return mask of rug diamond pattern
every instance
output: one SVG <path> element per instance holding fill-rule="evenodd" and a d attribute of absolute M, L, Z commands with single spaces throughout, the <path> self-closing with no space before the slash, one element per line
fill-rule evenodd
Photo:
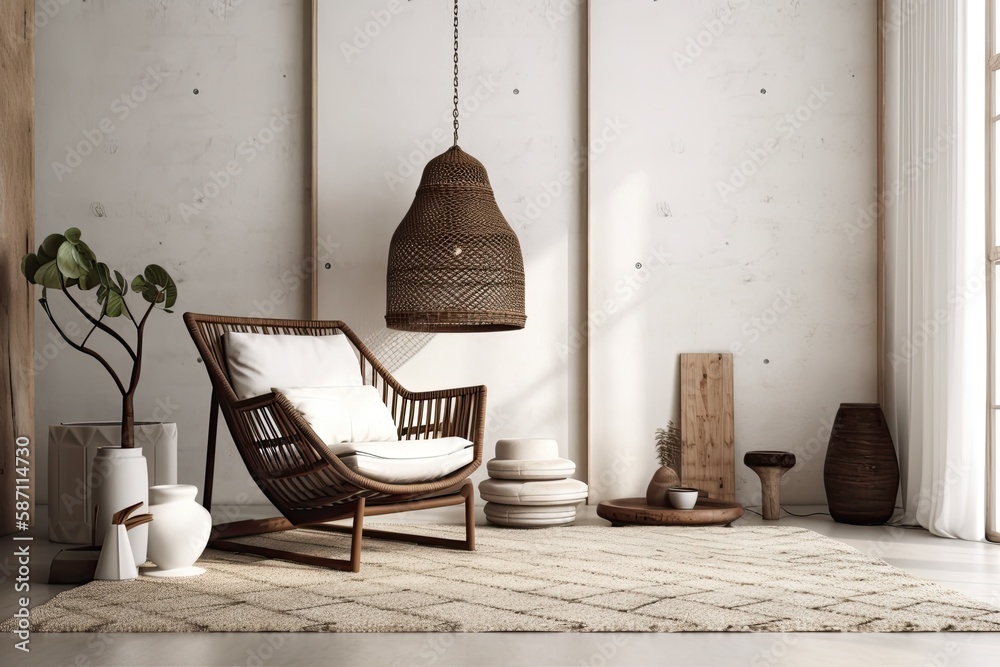
<path fill-rule="evenodd" d="M 31 612 L 34 632 L 183 632 L 187 631 L 324 632 L 558 631 L 599 632 L 743 631 L 766 632 L 819 631 L 893 632 L 910 631 L 1000 631 L 1000 610 L 904 572 L 851 547 L 805 529 L 785 526 L 742 526 L 723 528 L 573 526 L 521 531 L 483 525 L 477 528 L 477 552 L 440 549 L 369 539 L 364 544 L 361 573 L 352 574 L 209 550 L 199 563 L 208 573 L 189 579 L 141 579 L 122 582 L 95 582 L 65 592 Z M 348 552 L 349 536 L 319 531 L 298 530 L 245 539 L 253 543 L 337 557 Z M 461 526 L 400 525 L 386 528 L 454 538 L 463 536 Z M 13 621 L 0 622 L 0 631 L 11 632 Z"/>

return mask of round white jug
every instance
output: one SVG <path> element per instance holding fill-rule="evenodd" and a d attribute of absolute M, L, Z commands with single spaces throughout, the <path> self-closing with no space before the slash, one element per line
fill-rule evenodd
<path fill-rule="evenodd" d="M 157 569 L 142 571 L 145 576 L 191 576 L 203 573 L 204 569 L 193 566 L 206 547 L 212 528 L 212 520 L 210 512 L 196 502 L 197 486 L 180 484 L 153 486 L 149 488 L 150 506 L 149 511 L 153 516 L 153 521 L 149 523 L 148 558 L 157 565 Z"/>

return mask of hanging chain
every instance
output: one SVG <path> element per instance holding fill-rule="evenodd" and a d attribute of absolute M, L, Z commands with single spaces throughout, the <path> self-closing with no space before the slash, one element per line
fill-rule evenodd
<path fill-rule="evenodd" d="M 455 0 L 454 5 L 454 18 L 453 22 L 454 30 L 454 53 L 453 57 L 454 67 L 453 90 L 453 116 L 454 138 L 454 146 L 458 147 L 459 113 L 459 91 L 458 93 L 459 80 L 459 1 Z"/>

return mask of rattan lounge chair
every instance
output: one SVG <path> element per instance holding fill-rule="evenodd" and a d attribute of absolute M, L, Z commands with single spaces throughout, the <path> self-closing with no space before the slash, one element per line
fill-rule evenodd
<path fill-rule="evenodd" d="M 486 387 L 476 386 L 449 390 L 415 393 L 405 390 L 374 357 L 348 326 L 341 322 L 243 318 L 184 313 L 184 320 L 210 376 L 212 390 L 203 504 L 211 510 L 218 415 L 220 408 L 244 463 L 259 488 L 283 516 L 266 519 L 237 521 L 214 526 L 210 548 L 259 555 L 340 570 L 359 572 L 362 536 L 469 550 L 475 550 L 474 515 L 474 488 L 467 478 L 481 465 L 485 418 Z M 475 443 L 472 462 L 440 479 L 423 483 L 395 484 L 372 480 L 354 471 L 329 450 L 284 395 L 271 393 L 239 401 L 228 375 L 222 336 L 228 331 L 309 336 L 343 334 L 358 352 L 363 382 L 375 386 L 393 416 L 401 439 L 419 447 L 422 439 L 452 436 L 464 437 Z M 363 529 L 363 517 L 464 504 L 466 540 L 458 540 Z M 350 559 L 335 559 L 236 542 L 232 538 L 292 529 L 301 528 L 352 533 Z M 326 522 L 351 518 L 353 526 L 330 525 Z"/>

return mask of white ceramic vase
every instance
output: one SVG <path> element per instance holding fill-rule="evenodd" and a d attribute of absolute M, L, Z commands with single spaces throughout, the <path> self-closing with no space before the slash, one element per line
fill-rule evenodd
<path fill-rule="evenodd" d="M 90 544 L 95 496 L 93 462 L 100 448 L 120 446 L 120 422 L 76 422 L 49 426 L 48 435 L 48 462 L 47 489 L 50 541 L 63 543 Z M 137 422 L 135 428 L 135 446 L 141 448 L 146 459 L 149 484 L 175 484 L 177 480 L 177 425 L 171 422 Z M 98 530 L 97 537 L 101 538 L 104 534 Z"/>
<path fill-rule="evenodd" d="M 142 505 L 129 516 L 137 516 L 148 512 L 148 473 L 147 464 L 141 448 L 101 447 L 95 457 L 91 473 L 95 502 L 99 508 L 96 527 L 97 542 L 102 545 L 114 514 L 140 501 Z M 134 528 L 128 533 L 135 564 L 142 564 L 146 560 L 148 523 Z"/>
<path fill-rule="evenodd" d="M 204 569 L 193 566 L 206 547 L 212 528 L 211 513 L 195 501 L 198 488 L 192 485 L 159 485 L 149 488 L 151 506 L 149 511 L 154 517 L 149 527 L 148 558 L 157 565 L 156 569 L 142 571 L 144 575 L 172 577 L 197 575 L 203 573 Z"/>

